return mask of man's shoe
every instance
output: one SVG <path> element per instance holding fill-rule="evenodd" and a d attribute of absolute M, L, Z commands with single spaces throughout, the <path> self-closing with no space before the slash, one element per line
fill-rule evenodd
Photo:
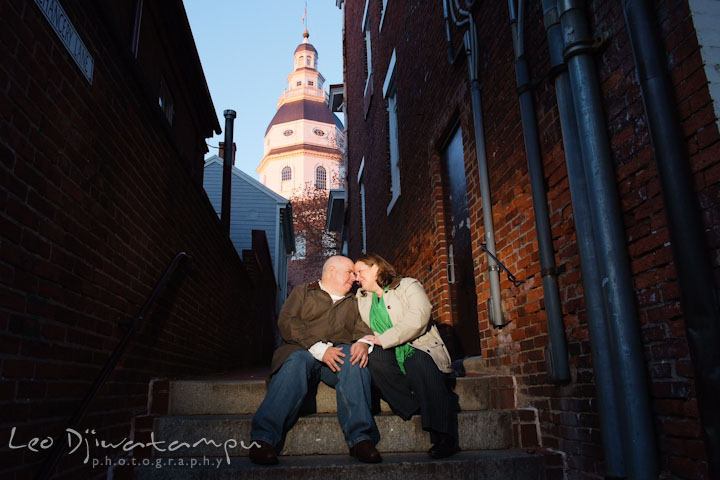
<path fill-rule="evenodd" d="M 381 457 L 374 445 L 370 440 L 364 440 L 357 443 L 357 444 L 350 448 L 350 455 L 365 463 L 377 463 L 381 462 Z"/>
<path fill-rule="evenodd" d="M 427 451 L 428 455 L 433 458 L 438 459 L 449 457 L 460 451 L 459 447 L 456 440 L 452 437 L 448 435 L 445 435 Z"/>
<path fill-rule="evenodd" d="M 273 447 L 268 443 L 261 441 L 255 441 L 249 452 L 249 458 L 253 463 L 261 465 L 274 465 L 278 463 L 277 455 Z"/>

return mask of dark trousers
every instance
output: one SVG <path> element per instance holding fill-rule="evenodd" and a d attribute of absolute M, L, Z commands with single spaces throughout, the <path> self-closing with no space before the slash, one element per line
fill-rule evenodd
<path fill-rule="evenodd" d="M 418 349 L 405 360 L 406 375 L 402 373 L 396 360 L 394 348 L 384 350 L 376 345 L 369 357 L 368 366 L 373 382 L 395 414 L 406 420 L 420 409 L 423 430 L 430 431 L 432 444 L 439 440 L 439 434 L 446 434 L 458 439 L 457 414 L 458 406 L 457 395 L 447 386 L 445 377 L 428 354 Z"/>

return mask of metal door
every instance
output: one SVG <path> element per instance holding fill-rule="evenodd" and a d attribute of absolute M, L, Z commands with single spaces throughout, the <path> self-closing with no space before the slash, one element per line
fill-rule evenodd
<path fill-rule="evenodd" d="M 480 354 L 480 343 L 478 323 L 476 288 L 472 255 L 470 225 L 465 167 L 461 128 L 459 126 L 452 136 L 443 153 L 446 192 L 447 218 L 449 266 L 448 273 L 453 311 L 455 333 L 463 350 L 458 356 L 471 356 Z"/>

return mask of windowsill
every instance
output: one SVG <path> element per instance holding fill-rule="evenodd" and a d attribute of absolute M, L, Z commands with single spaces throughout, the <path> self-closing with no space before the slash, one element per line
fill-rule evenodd
<path fill-rule="evenodd" d="M 400 195 L 400 193 L 396 194 L 398 195 L 393 194 L 393 196 L 387 208 L 387 215 L 389 216 Z"/>
<path fill-rule="evenodd" d="M 367 119 L 368 114 L 373 94 L 373 89 L 372 74 L 370 74 L 367 79 L 364 94 L 363 109 L 364 107 L 364 119 Z"/>

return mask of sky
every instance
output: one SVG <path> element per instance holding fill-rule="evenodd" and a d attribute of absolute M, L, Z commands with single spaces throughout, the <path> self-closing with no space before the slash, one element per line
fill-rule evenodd
<path fill-rule="evenodd" d="M 276 0 L 271 2 L 243 0 L 183 0 L 216 113 L 223 133 L 207 139 L 210 148 L 205 158 L 218 153 L 217 146 L 224 138 L 225 121 L 223 110 L 230 109 L 237 111 L 233 139 L 237 146 L 236 167 L 258 179 L 255 169 L 262 159 L 265 130 L 277 110 L 277 100 L 287 87 L 287 78 L 293 69 L 293 56 L 295 49 L 303 40 L 303 31 L 307 27 L 310 34 L 309 41 L 318 51 L 318 69 L 325 79 L 324 87 L 327 92 L 330 84 L 342 84 L 342 15 L 334 0 Z M 305 25 L 302 21 L 306 4 Z"/>

